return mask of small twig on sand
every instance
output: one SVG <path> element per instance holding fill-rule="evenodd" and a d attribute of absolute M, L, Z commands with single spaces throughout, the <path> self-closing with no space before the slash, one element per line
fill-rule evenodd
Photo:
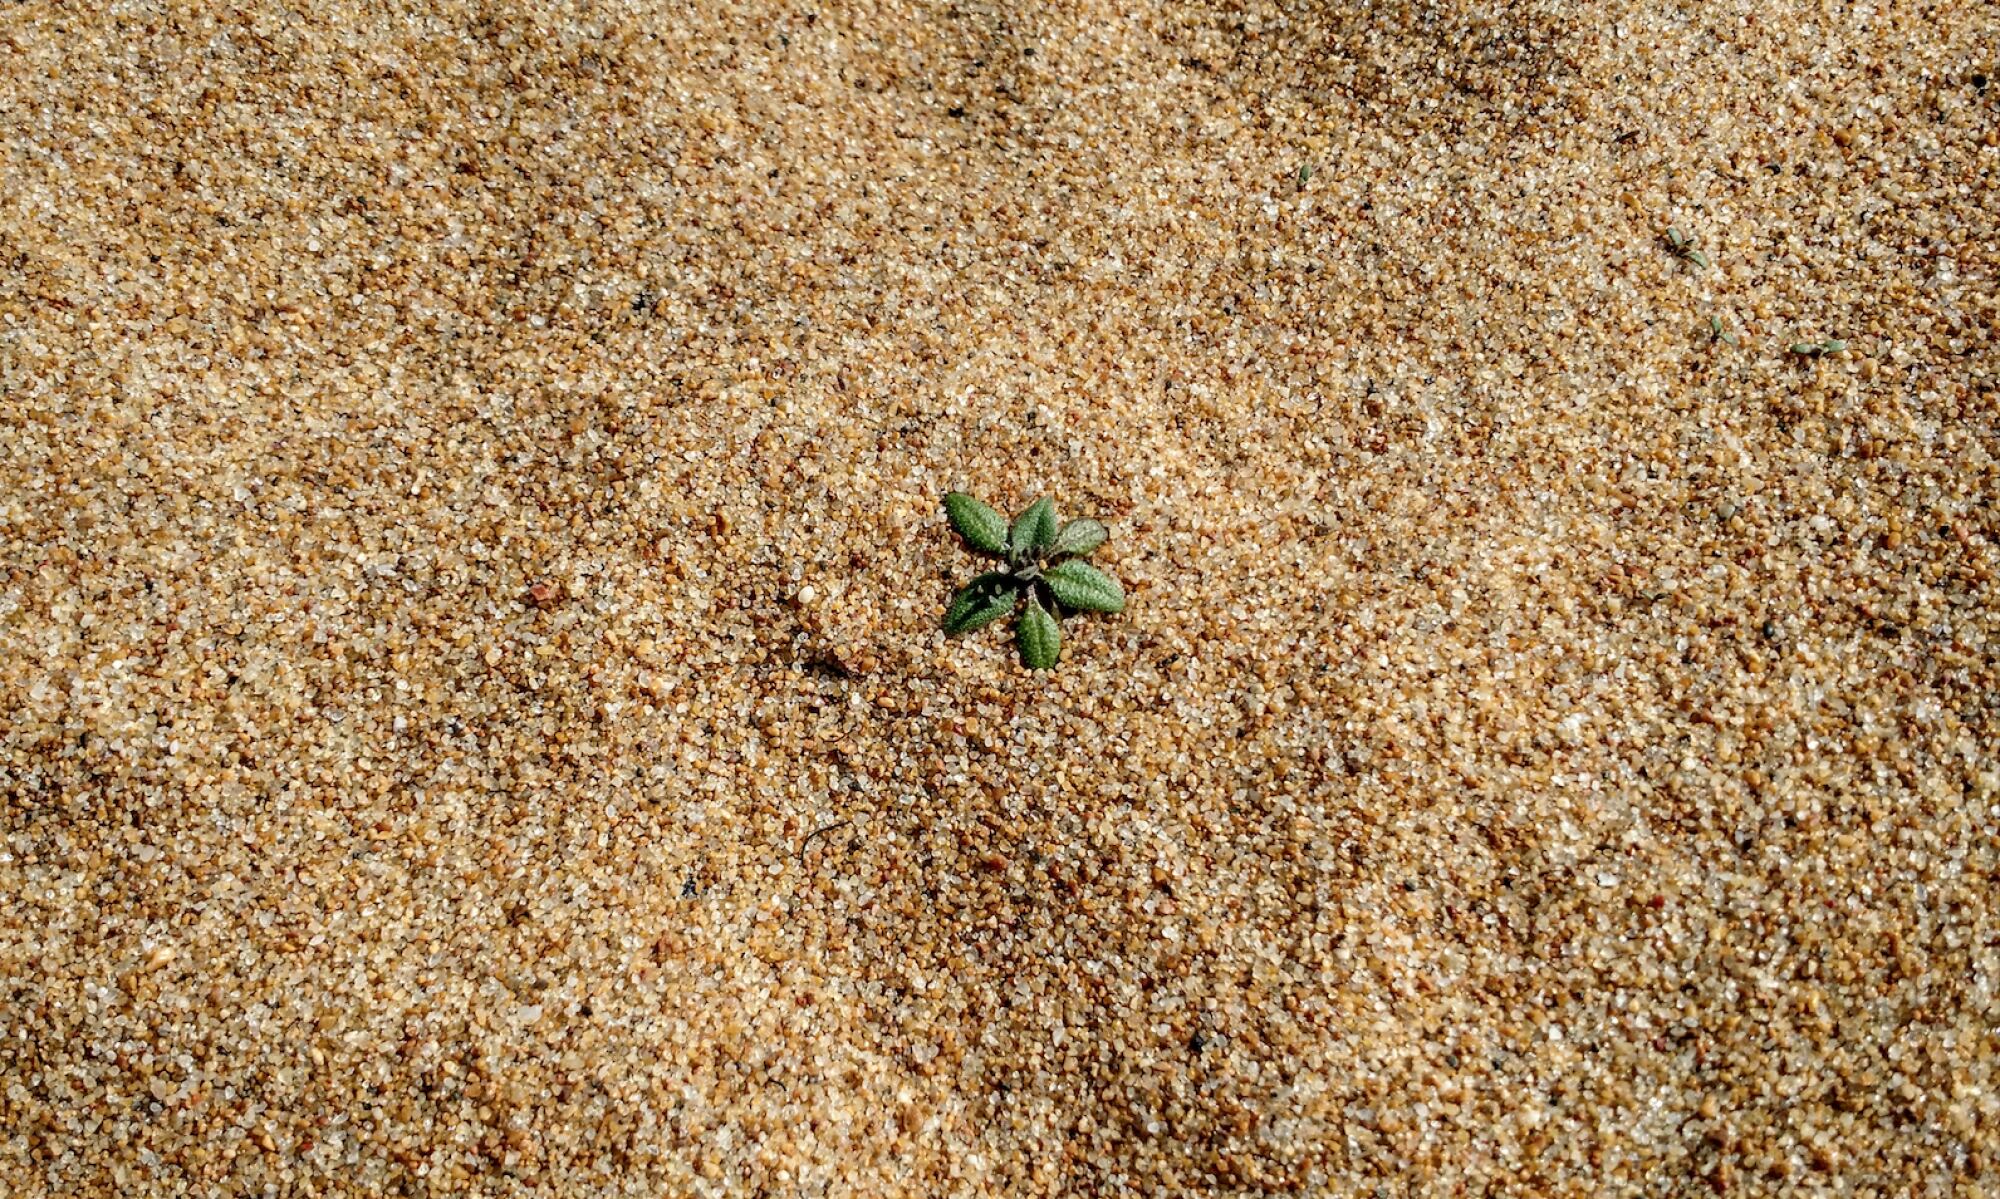
<path fill-rule="evenodd" d="M 798 858 L 803 866 L 806 852 L 813 840 L 825 834 L 829 834 L 853 823 L 852 819 L 847 819 L 816 829 L 806 836 L 799 847 Z"/>

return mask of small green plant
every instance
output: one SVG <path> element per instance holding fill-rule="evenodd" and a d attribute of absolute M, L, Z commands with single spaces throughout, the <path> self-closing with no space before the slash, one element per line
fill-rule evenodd
<path fill-rule="evenodd" d="M 1669 250 L 1678 258 L 1698 268 L 1707 268 L 1710 264 L 1708 257 L 1698 248 L 1694 239 L 1684 233 L 1676 226 L 1669 226 L 1664 236 Z"/>
<path fill-rule="evenodd" d="M 1840 354 L 1847 348 L 1845 340 L 1827 339 L 1819 342 L 1806 341 L 1794 343 L 1788 348 L 1791 354 L 1805 358 L 1812 358 Z"/>
<path fill-rule="evenodd" d="M 1115 614 L 1123 610 L 1125 599 L 1119 583 L 1083 559 L 1106 541 L 1109 532 L 1101 522 L 1085 518 L 1059 525 L 1051 500 L 1039 497 L 1010 522 L 1001 513 L 967 493 L 950 492 L 943 501 L 950 524 L 974 550 L 1003 559 L 1006 568 L 979 575 L 953 597 L 943 622 L 946 632 L 953 635 L 978 629 L 1012 613 L 1026 597 L 1026 607 L 1016 624 L 1016 638 L 1022 661 L 1030 669 L 1051 669 L 1058 663 L 1061 650 L 1060 630 L 1054 613 L 1062 608 Z"/>
<path fill-rule="evenodd" d="M 1739 344 L 1738 336 L 1726 327 L 1720 317 L 1716 315 L 1711 315 L 1710 322 L 1710 343 L 1721 341 L 1733 347 Z"/>

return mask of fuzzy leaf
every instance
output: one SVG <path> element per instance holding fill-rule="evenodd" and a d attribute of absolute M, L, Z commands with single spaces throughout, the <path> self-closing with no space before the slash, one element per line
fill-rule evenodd
<path fill-rule="evenodd" d="M 1060 630 L 1054 617 L 1041 607 L 1039 601 L 1031 598 L 1028 606 L 1017 623 L 1017 640 L 1023 664 L 1030 669 L 1051 669 L 1058 663 L 1061 650 Z"/>
<path fill-rule="evenodd" d="M 958 634 L 978 629 L 1010 613 L 1017 605 L 1020 591 L 1018 583 L 1013 577 L 1001 572 L 990 572 L 979 576 L 954 596 L 944 620 L 944 628 L 948 634 Z"/>
<path fill-rule="evenodd" d="M 1027 506 L 1014 520 L 1008 538 L 1008 551 L 1017 555 L 1031 553 L 1044 547 L 1054 540 L 1056 533 L 1056 520 L 1052 502 L 1043 496 Z"/>
<path fill-rule="evenodd" d="M 1051 591 L 1062 604 L 1073 609 L 1110 613 L 1122 612 L 1125 604 L 1125 597 L 1118 582 L 1103 572 L 1080 559 L 1068 559 L 1045 572 L 1044 579 Z"/>
<path fill-rule="evenodd" d="M 1061 527 L 1053 542 L 1052 552 L 1057 554 L 1084 555 L 1094 551 L 1108 539 L 1108 530 L 1101 522 L 1087 518 L 1069 521 Z"/>
<path fill-rule="evenodd" d="M 1007 551 L 1008 525 L 1002 514 L 971 495 L 961 492 L 952 492 L 945 496 L 944 503 L 950 523 L 974 548 L 997 555 Z"/>

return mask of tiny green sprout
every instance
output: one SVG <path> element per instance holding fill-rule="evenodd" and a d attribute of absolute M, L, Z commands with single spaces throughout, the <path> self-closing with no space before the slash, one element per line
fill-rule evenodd
<path fill-rule="evenodd" d="M 1788 348 L 1791 354 L 1806 358 L 1815 358 L 1843 353 L 1847 347 L 1847 343 L 1840 339 L 1827 339 L 1819 342 L 1806 341 L 1794 343 Z"/>
<path fill-rule="evenodd" d="M 1719 316 L 1711 315 L 1710 322 L 1710 342 L 1720 341 L 1733 346 L 1739 345 L 1737 336 L 1725 326 Z"/>
<path fill-rule="evenodd" d="M 1708 257 L 1698 248 L 1695 240 L 1681 231 L 1677 226 L 1669 226 L 1665 234 L 1665 240 L 1671 252 L 1678 258 L 1698 268 L 1707 268 L 1710 264 Z"/>
<path fill-rule="evenodd" d="M 1016 622 L 1017 643 L 1023 663 L 1031 669 L 1053 669 L 1061 655 L 1061 636 L 1055 613 L 1063 609 L 1117 614 L 1124 609 L 1125 598 L 1119 583 L 1083 559 L 1107 540 L 1108 531 L 1102 523 L 1088 518 L 1060 523 L 1048 498 L 1035 499 L 1010 522 L 1001 513 L 967 493 L 950 492 L 943 501 L 949 522 L 972 549 L 1002 559 L 1005 568 L 980 574 L 953 596 L 943 622 L 947 634 L 968 633 L 1013 613 L 1026 599 L 1026 608 Z"/>
<path fill-rule="evenodd" d="M 1297 174 L 1297 184 L 1298 188 L 1303 189 L 1308 183 L 1312 175 L 1312 168 L 1310 164 L 1302 164 L 1299 168 Z"/>

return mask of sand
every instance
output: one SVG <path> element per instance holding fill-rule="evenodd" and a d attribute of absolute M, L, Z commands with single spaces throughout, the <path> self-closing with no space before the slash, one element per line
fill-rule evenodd
<path fill-rule="evenodd" d="M 2000 9 L 1992 4 L 1066 3 L 68 5 L 30 0 L 0 8 L 0 1184 L 6 1196 L 1987 1195 L 2000 1191 L 2000 662 L 2000 290 Z M 1002 627 L 954 641 L 937 631 L 951 589 L 979 568 L 942 520 L 949 488 L 1105 519 L 1127 612 L 1067 620 L 1061 669 L 1024 672 Z"/>

